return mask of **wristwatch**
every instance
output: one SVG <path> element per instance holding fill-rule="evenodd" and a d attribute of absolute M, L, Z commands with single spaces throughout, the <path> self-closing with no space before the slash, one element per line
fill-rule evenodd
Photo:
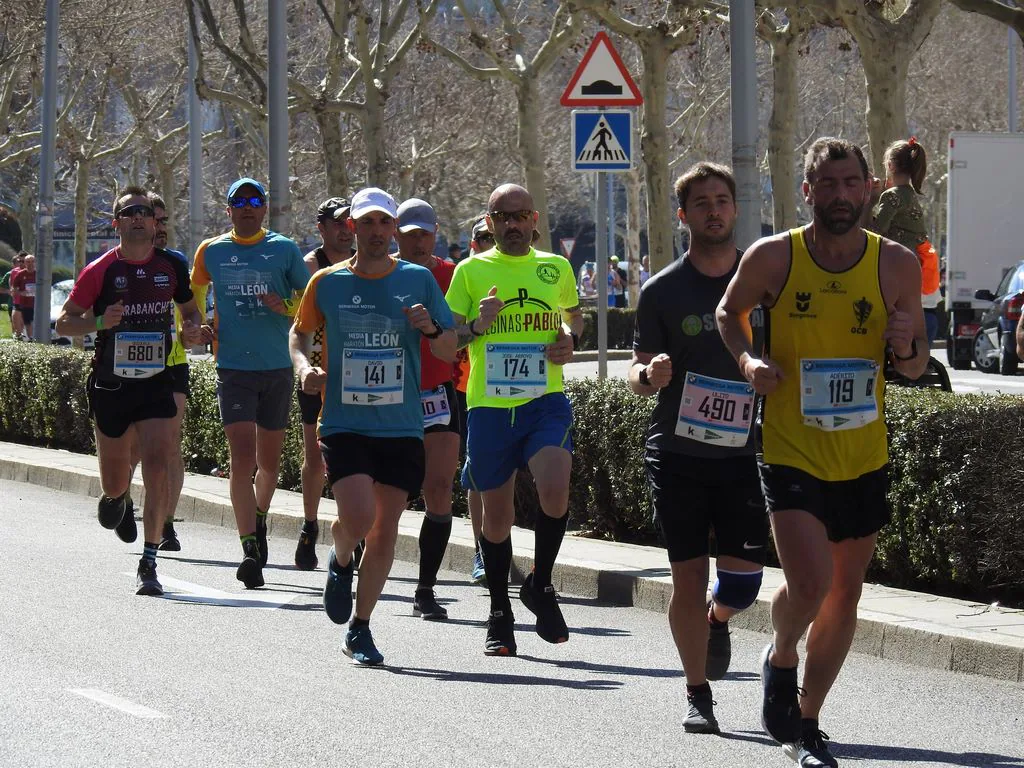
<path fill-rule="evenodd" d="M 435 329 L 433 333 L 428 333 L 420 332 L 428 339 L 435 339 L 442 335 L 444 328 L 440 325 L 436 319 L 431 319 Z"/>
<path fill-rule="evenodd" d="M 638 375 L 638 379 L 641 384 L 645 386 L 651 386 L 647 373 L 647 365 L 642 366 Z"/>

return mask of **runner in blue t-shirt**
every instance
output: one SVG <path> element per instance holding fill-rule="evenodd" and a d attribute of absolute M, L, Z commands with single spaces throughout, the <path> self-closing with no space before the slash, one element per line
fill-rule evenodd
<path fill-rule="evenodd" d="M 424 475 L 423 420 L 420 393 L 420 335 L 430 340 L 430 351 L 440 359 L 453 362 L 457 353 L 451 313 L 430 270 L 392 258 L 388 251 L 396 230 L 397 204 L 383 189 L 367 188 L 352 197 L 349 222 L 357 237 L 357 251 L 352 261 L 320 270 L 313 276 L 299 306 L 290 341 L 293 362 L 304 392 L 325 392 L 319 427 L 320 444 L 339 515 L 332 525 L 333 545 L 329 557 L 323 600 L 328 617 L 339 625 L 351 620 L 343 650 L 355 663 L 369 665 L 384 663 L 370 633 L 369 619 L 392 566 L 400 516 L 409 498 L 418 497 Z M 354 616 L 352 612 L 353 549 L 365 538 Z M 310 364 L 314 334 L 323 325 L 322 368 Z"/>
<path fill-rule="evenodd" d="M 262 185 L 249 177 L 235 181 L 226 194 L 232 231 L 203 242 L 196 251 L 191 278 L 200 306 L 204 306 L 206 286 L 213 284 L 216 311 L 213 328 L 204 325 L 205 340 L 213 341 L 217 364 L 217 395 L 230 453 L 230 493 L 244 556 L 236 575 L 249 589 L 264 586 L 262 571 L 268 560 L 266 516 L 277 484 L 280 457 L 289 417 L 293 379 L 287 340 L 293 309 L 292 296 L 305 288 L 309 275 L 296 242 L 261 227 L 266 214 L 266 193 Z"/>

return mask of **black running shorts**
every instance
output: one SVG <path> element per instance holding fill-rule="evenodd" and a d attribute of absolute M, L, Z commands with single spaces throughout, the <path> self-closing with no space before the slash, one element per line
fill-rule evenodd
<path fill-rule="evenodd" d="M 782 465 L 769 465 L 761 463 L 759 467 L 762 487 L 769 512 L 794 509 L 808 512 L 825 524 L 829 540 L 833 542 L 865 537 L 878 532 L 890 521 L 891 513 L 887 495 L 889 486 L 888 465 L 849 481 L 823 481 L 802 470 Z"/>
<path fill-rule="evenodd" d="M 130 381 L 99 379 L 91 373 L 87 381 L 87 395 L 92 416 L 99 431 L 109 438 L 121 438 L 132 424 L 149 419 L 169 419 L 175 417 L 177 409 L 173 394 L 171 375 L 166 371 L 149 379 Z"/>
<path fill-rule="evenodd" d="M 766 561 L 769 525 L 758 477 L 756 461 L 753 456 L 714 459 L 692 457 L 672 452 L 648 450 L 645 465 L 651 489 L 654 520 L 660 531 L 671 562 L 680 562 L 711 554 L 709 535 L 714 534 L 716 556 L 732 556 L 763 566 Z"/>
<path fill-rule="evenodd" d="M 411 500 L 419 496 L 425 472 L 425 453 L 422 439 L 411 437 L 373 437 L 352 433 L 335 433 L 321 438 L 320 445 L 327 471 L 329 484 L 333 487 L 336 482 L 350 476 L 362 474 L 370 476 L 376 483 L 403 489 Z"/>

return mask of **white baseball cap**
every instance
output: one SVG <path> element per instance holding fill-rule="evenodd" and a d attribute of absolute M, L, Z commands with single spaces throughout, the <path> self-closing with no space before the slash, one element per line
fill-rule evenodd
<path fill-rule="evenodd" d="M 383 190 L 375 187 L 371 187 L 360 190 L 352 197 L 349 215 L 351 219 L 356 220 L 373 211 L 379 211 L 393 218 L 397 218 L 398 212 L 398 207 L 393 197 Z"/>

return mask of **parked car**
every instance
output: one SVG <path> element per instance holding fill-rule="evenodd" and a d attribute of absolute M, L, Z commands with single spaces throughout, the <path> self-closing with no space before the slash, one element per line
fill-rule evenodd
<path fill-rule="evenodd" d="M 1024 259 L 1005 274 L 995 292 L 983 289 L 975 292 L 975 299 L 992 302 L 991 308 L 983 311 L 973 345 L 975 366 L 981 371 L 987 373 L 998 372 L 1003 375 L 1014 375 L 1020 362 L 1016 353 L 1015 331 L 1024 307 Z"/>
<path fill-rule="evenodd" d="M 51 343 L 58 345 L 69 345 L 73 342 L 71 338 L 58 335 L 55 328 L 56 320 L 69 296 L 74 284 L 74 280 L 68 279 L 53 284 L 51 289 L 50 326 Z M 95 340 L 95 333 L 89 333 L 84 336 L 84 349 L 93 349 Z"/>

